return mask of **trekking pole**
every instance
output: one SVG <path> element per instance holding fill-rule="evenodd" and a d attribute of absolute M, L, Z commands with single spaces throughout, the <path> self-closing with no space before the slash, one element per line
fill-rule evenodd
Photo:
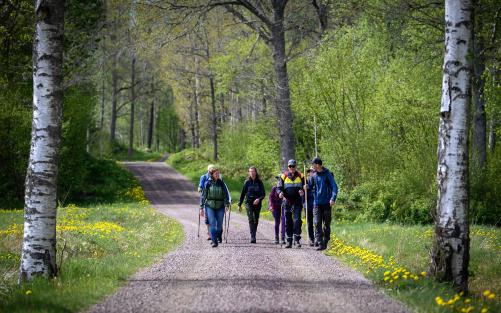
<path fill-rule="evenodd" d="M 307 190 L 308 189 L 304 190 L 305 202 L 305 211 L 306 227 L 307 231 L 308 239 L 310 238 L 309 228 L 308 219 L 308 203 Z M 304 173 L 306 176 L 306 160 L 305 160 L 303 165 L 304 167 Z M 305 175 L 304 179 L 305 185 L 303 186 L 307 186 L 307 179 Z"/>
<path fill-rule="evenodd" d="M 226 229 L 225 243 L 227 243 L 229 230 L 231 215 L 231 201 L 230 203 L 228 213 L 228 217 Z"/>
<path fill-rule="evenodd" d="M 225 233 L 227 226 L 227 220 L 226 216 L 227 216 L 226 208 L 227 207 L 223 208 L 224 212 L 224 218 L 223 225 L 224 225 L 222 229 L 221 239 L 224 240 L 226 236 L 225 237 Z"/>
<path fill-rule="evenodd" d="M 196 209 L 196 210 L 198 214 L 198 229 L 197 236 L 199 239 L 200 235 L 199 237 L 200 231 L 200 223 L 201 219 L 200 214 L 200 209 Z"/>

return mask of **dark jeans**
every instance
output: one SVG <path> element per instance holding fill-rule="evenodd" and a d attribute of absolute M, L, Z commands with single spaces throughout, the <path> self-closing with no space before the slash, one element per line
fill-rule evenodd
<path fill-rule="evenodd" d="M 274 218 L 275 224 L 275 237 L 277 238 L 279 237 L 279 233 L 281 233 L 281 238 L 283 241 L 285 238 L 285 215 L 283 211 L 282 207 L 274 207 L 272 213 Z M 280 224 L 281 226 L 281 232 L 280 231 Z"/>
<path fill-rule="evenodd" d="M 210 225 L 211 238 L 213 242 L 217 242 L 218 237 L 221 238 L 222 234 L 222 229 L 225 210 L 224 208 L 219 209 L 215 210 L 207 206 L 207 213 Z"/>
<path fill-rule="evenodd" d="M 314 208 L 313 216 L 314 214 L 315 234 L 315 238 L 318 243 L 326 246 L 330 238 L 331 231 L 330 226 L 332 217 L 332 213 L 331 208 L 329 204 L 324 204 L 318 205 Z"/>
<path fill-rule="evenodd" d="M 250 231 L 251 235 L 252 238 L 255 239 L 261 208 L 261 203 L 258 205 L 254 205 L 249 203 L 245 203 L 248 218 Z"/>
<path fill-rule="evenodd" d="M 302 205 L 300 201 L 295 202 L 290 204 L 288 200 L 283 200 L 282 207 L 285 214 L 286 238 L 288 242 L 292 242 L 292 240 L 301 240 L 301 230 L 302 222 L 301 217 Z"/>

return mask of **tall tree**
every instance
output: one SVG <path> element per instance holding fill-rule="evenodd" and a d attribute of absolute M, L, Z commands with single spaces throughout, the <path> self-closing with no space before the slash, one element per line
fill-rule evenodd
<path fill-rule="evenodd" d="M 470 93 L 470 80 L 472 65 L 470 60 L 472 44 L 472 5 L 471 0 L 445 0 L 445 52 L 443 70 L 442 95 L 440 111 L 437 178 L 438 184 L 438 197 L 435 221 L 435 236 L 431 256 L 431 272 L 440 280 L 452 282 L 456 289 L 462 291 L 467 291 L 468 285 L 469 245 L 470 247 L 468 216 L 468 140 Z"/>
<path fill-rule="evenodd" d="M 36 26 L 33 50 L 33 111 L 32 134 L 30 156 L 26 179 L 24 235 L 22 250 L 19 278 L 19 282 L 26 281 L 37 275 L 52 277 L 57 274 L 56 255 L 56 234 L 58 159 L 61 135 L 63 91 L 63 45 L 65 0 L 36 0 L 35 5 Z"/>

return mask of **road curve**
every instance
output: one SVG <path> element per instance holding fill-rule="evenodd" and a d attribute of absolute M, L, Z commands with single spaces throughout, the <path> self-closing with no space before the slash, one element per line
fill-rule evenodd
<path fill-rule="evenodd" d="M 190 181 L 163 163 L 143 162 L 134 162 L 125 164 L 133 174 L 139 179 L 147 197 L 158 211 L 177 220 L 183 225 L 186 237 L 183 245 L 167 255 L 158 263 L 135 274 L 126 285 L 112 295 L 90 308 L 89 312 L 273 312 L 408 312 L 403 305 L 380 292 L 360 274 L 325 255 L 308 247 L 285 249 L 273 243 L 273 228 L 270 222 L 261 220 L 258 229 L 257 244 L 250 244 L 246 216 L 232 213 L 229 239 L 227 244 L 220 244 L 218 248 L 211 248 L 202 230 L 201 237 L 197 238 L 197 227 L 196 208 L 198 204 L 198 194 Z"/>

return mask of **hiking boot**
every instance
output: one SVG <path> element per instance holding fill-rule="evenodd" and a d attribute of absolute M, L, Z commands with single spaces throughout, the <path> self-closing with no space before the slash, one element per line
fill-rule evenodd
<path fill-rule="evenodd" d="M 217 240 L 215 243 L 214 240 L 211 244 L 211 245 L 213 248 L 218 247 L 218 245 Z"/>
<path fill-rule="evenodd" d="M 250 243 L 255 244 L 256 243 L 256 239 L 254 238 L 253 237 L 250 241 Z"/>
<path fill-rule="evenodd" d="M 276 237 L 274 242 L 275 244 L 279 244 L 280 242 L 278 238 L 279 237 Z"/>
<path fill-rule="evenodd" d="M 314 243 L 314 247 L 319 247 L 319 244 L 316 240 Z"/>
<path fill-rule="evenodd" d="M 317 246 L 315 250 L 320 251 L 325 250 L 325 246 L 323 245 L 319 245 L 318 248 Z"/>
<path fill-rule="evenodd" d="M 218 237 L 217 241 L 219 242 L 217 243 L 222 243 L 222 238 L 220 237 Z"/>
<path fill-rule="evenodd" d="M 284 238 L 281 239 L 281 244 L 286 244 L 286 242 Z"/>
<path fill-rule="evenodd" d="M 289 243 L 288 241 L 285 247 L 286 248 L 292 248 L 292 242 L 290 241 Z"/>
<path fill-rule="evenodd" d="M 301 244 L 299 240 L 297 240 L 294 242 L 297 248 L 301 248 Z"/>
<path fill-rule="evenodd" d="M 309 242 L 309 246 L 312 247 L 316 244 L 313 243 L 315 242 L 311 240 Z"/>

